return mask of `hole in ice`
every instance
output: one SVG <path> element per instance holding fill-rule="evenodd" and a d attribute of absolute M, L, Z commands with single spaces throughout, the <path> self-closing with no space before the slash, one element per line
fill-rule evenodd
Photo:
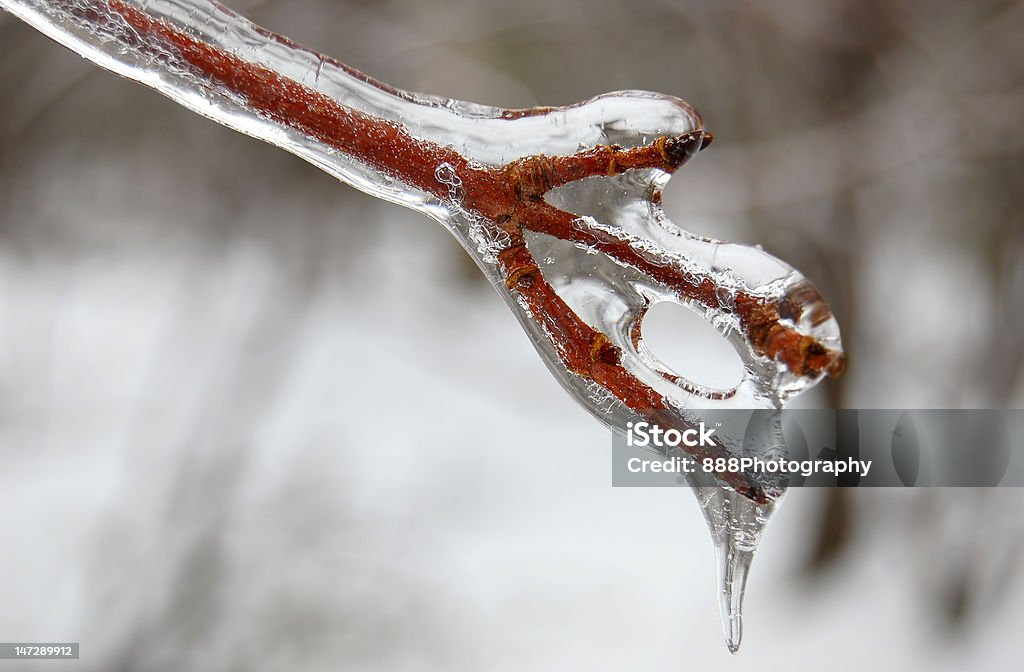
<path fill-rule="evenodd" d="M 652 305 L 642 322 L 642 338 L 647 349 L 674 373 L 698 385 L 716 390 L 727 390 L 735 387 L 741 382 L 744 370 L 742 361 L 733 348 L 717 330 L 691 309 L 669 301 L 662 301 Z"/>

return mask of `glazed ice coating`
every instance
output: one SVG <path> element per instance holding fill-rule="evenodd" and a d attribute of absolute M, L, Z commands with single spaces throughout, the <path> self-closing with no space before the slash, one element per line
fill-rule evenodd
<path fill-rule="evenodd" d="M 823 298 L 801 274 L 759 248 L 691 235 L 668 220 L 661 207 L 661 191 L 673 173 L 711 143 L 712 136 L 693 107 L 675 97 L 639 91 L 610 93 L 569 107 L 508 110 L 400 91 L 257 26 L 219 4 L 205 0 L 0 0 L 0 4 L 55 40 L 105 68 L 146 85 L 210 119 L 290 151 L 363 192 L 424 212 L 453 232 L 513 311 L 554 376 L 584 408 L 606 425 L 622 427 L 631 420 L 645 420 L 666 427 L 693 427 L 700 408 L 777 408 L 824 377 L 840 375 L 845 364 L 838 326 Z M 719 556 L 720 605 L 727 644 L 735 652 L 740 643 L 742 597 L 751 558 L 780 491 L 767 488 L 739 473 L 721 473 L 693 483 Z M 733 347 L 745 366 L 742 381 L 730 389 L 710 389 L 665 366 L 643 343 L 643 318 L 659 301 L 684 305 L 712 324 Z M 736 441 L 723 436 L 722 446 L 687 448 L 697 458 L 716 457 L 737 450 Z M 762 444 L 784 450 L 780 425 L 765 428 Z"/>
<path fill-rule="evenodd" d="M 258 27 L 219 4 L 200 0 L 159 0 L 137 3 L 121 0 L 2 0 L 4 5 L 58 41 L 107 68 L 152 87 L 205 116 L 289 150 L 363 191 L 422 211 L 443 223 L 459 238 L 515 312 L 555 375 L 585 407 L 609 425 L 634 415 L 710 406 L 777 407 L 825 375 L 842 372 L 843 358 L 837 326 L 823 299 L 798 272 L 759 249 L 691 236 L 664 218 L 659 193 L 670 175 L 711 140 L 698 113 L 678 98 L 645 92 L 612 93 L 569 107 L 511 111 L 398 91 L 333 60 Z M 642 318 L 656 301 L 680 302 L 704 315 L 730 341 L 746 365 L 744 379 L 732 390 L 708 390 L 665 366 L 642 345 Z"/>

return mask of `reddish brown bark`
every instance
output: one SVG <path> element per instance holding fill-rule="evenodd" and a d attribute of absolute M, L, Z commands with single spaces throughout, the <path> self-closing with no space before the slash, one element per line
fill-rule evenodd
<path fill-rule="evenodd" d="M 502 166 L 479 166 L 450 148 L 414 137 L 400 124 L 363 113 L 264 67 L 210 45 L 119 0 L 110 0 L 108 4 L 142 39 L 137 48 L 170 53 L 211 84 L 233 93 L 260 115 L 314 139 L 408 185 L 449 201 L 450 181 L 440 182 L 435 167 L 446 162 L 461 182 L 462 206 L 510 234 L 497 259 L 508 288 L 522 297 L 534 318 L 543 326 L 565 368 L 577 375 L 595 381 L 628 407 L 661 424 L 678 424 L 665 398 L 621 366 L 619 350 L 602 334 L 585 323 L 561 298 L 545 278 L 525 244 L 524 231 L 533 231 L 589 246 L 671 288 L 684 300 L 693 300 L 712 308 L 720 307 L 716 284 L 710 279 L 692 277 L 680 269 L 661 264 L 612 235 L 576 225 L 578 218 L 543 201 L 546 193 L 553 188 L 591 176 L 619 174 L 629 170 L 654 167 L 671 173 L 711 142 L 711 133 L 701 130 L 676 137 L 661 137 L 644 146 L 629 149 L 601 145 L 568 156 L 530 156 Z M 782 363 L 795 375 L 841 374 L 844 356 L 782 322 L 799 318 L 800 305 L 776 304 L 740 291 L 733 296 L 741 327 L 758 353 Z M 721 479 L 753 499 L 764 501 L 765 493 L 738 474 L 720 474 Z M 505 119 L 546 113 L 546 108 L 506 112 Z M 106 21 L 98 5 L 96 16 L 84 17 L 95 22 Z M 372 83 L 371 79 L 346 67 L 350 73 Z"/>

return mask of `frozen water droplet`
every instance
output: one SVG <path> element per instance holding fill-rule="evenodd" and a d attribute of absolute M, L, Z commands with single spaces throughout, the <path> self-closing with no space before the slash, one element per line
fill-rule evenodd
<path fill-rule="evenodd" d="M 735 304 L 734 292 L 726 286 L 720 286 L 715 290 L 716 298 L 723 310 L 729 310 L 733 308 Z"/>
<path fill-rule="evenodd" d="M 454 204 L 461 204 L 464 197 L 464 193 L 462 187 L 462 181 L 454 167 L 447 162 L 443 162 L 437 166 L 435 173 L 435 179 L 441 184 L 447 187 L 449 200 Z"/>
<path fill-rule="evenodd" d="M 495 264 L 498 260 L 498 253 L 507 247 L 510 241 L 509 234 L 489 222 L 480 218 L 472 218 L 468 226 L 468 238 L 475 244 L 476 250 L 481 256 L 481 260 L 488 264 Z M 521 301 L 517 301 L 517 305 L 523 305 Z"/>

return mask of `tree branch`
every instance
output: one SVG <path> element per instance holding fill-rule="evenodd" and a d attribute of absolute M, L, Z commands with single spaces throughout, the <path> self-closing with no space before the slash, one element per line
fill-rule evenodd
<path fill-rule="evenodd" d="M 800 328 L 802 321 L 814 327 L 832 319 L 825 303 L 809 283 L 779 300 L 717 283 L 712 274 L 701 275 L 675 262 L 676 258 L 629 235 L 557 208 L 544 199 L 551 190 L 587 178 L 647 169 L 672 174 L 712 141 L 712 135 L 700 126 L 680 135 L 656 135 L 634 147 L 600 144 L 572 153 L 554 155 L 534 154 L 497 164 L 485 165 L 450 145 L 424 138 L 396 119 L 372 114 L 323 93 L 315 87 L 204 39 L 204 34 L 157 17 L 127 0 L 55 0 L 48 2 L 0 0 L 4 4 L 58 15 L 73 22 L 75 40 L 117 41 L 160 70 L 193 80 L 228 97 L 263 120 L 300 135 L 396 181 L 423 192 L 452 208 L 460 208 L 503 234 L 495 252 L 502 280 L 507 290 L 517 296 L 544 333 L 565 371 L 597 384 L 635 413 L 667 427 L 685 424 L 672 402 L 623 364 L 623 349 L 573 311 L 544 275 L 527 246 L 525 231 L 540 233 L 591 248 L 668 289 L 680 300 L 735 315 L 748 345 L 757 356 L 780 364 L 791 376 L 813 379 L 841 374 L 845 363 L 842 351 Z M 745 476 L 720 473 L 720 480 L 756 501 L 767 502 L 768 494 Z M 416 98 L 377 82 L 334 61 L 333 65 L 372 89 L 408 100 Z M 551 107 L 500 113 L 504 121 L 531 119 L 551 113 Z M 271 46 L 296 47 L 288 39 L 254 28 Z M 643 310 L 633 324 L 633 343 L 638 346 Z M 689 449 L 700 457 L 720 455 L 712 449 Z M 652 185 L 649 195 L 651 202 L 660 203 L 660 191 Z M 320 57 L 314 84 L 319 81 L 325 57 Z M 679 376 L 663 374 L 671 382 L 679 382 Z M 211 5 L 230 18 L 228 10 Z"/>

